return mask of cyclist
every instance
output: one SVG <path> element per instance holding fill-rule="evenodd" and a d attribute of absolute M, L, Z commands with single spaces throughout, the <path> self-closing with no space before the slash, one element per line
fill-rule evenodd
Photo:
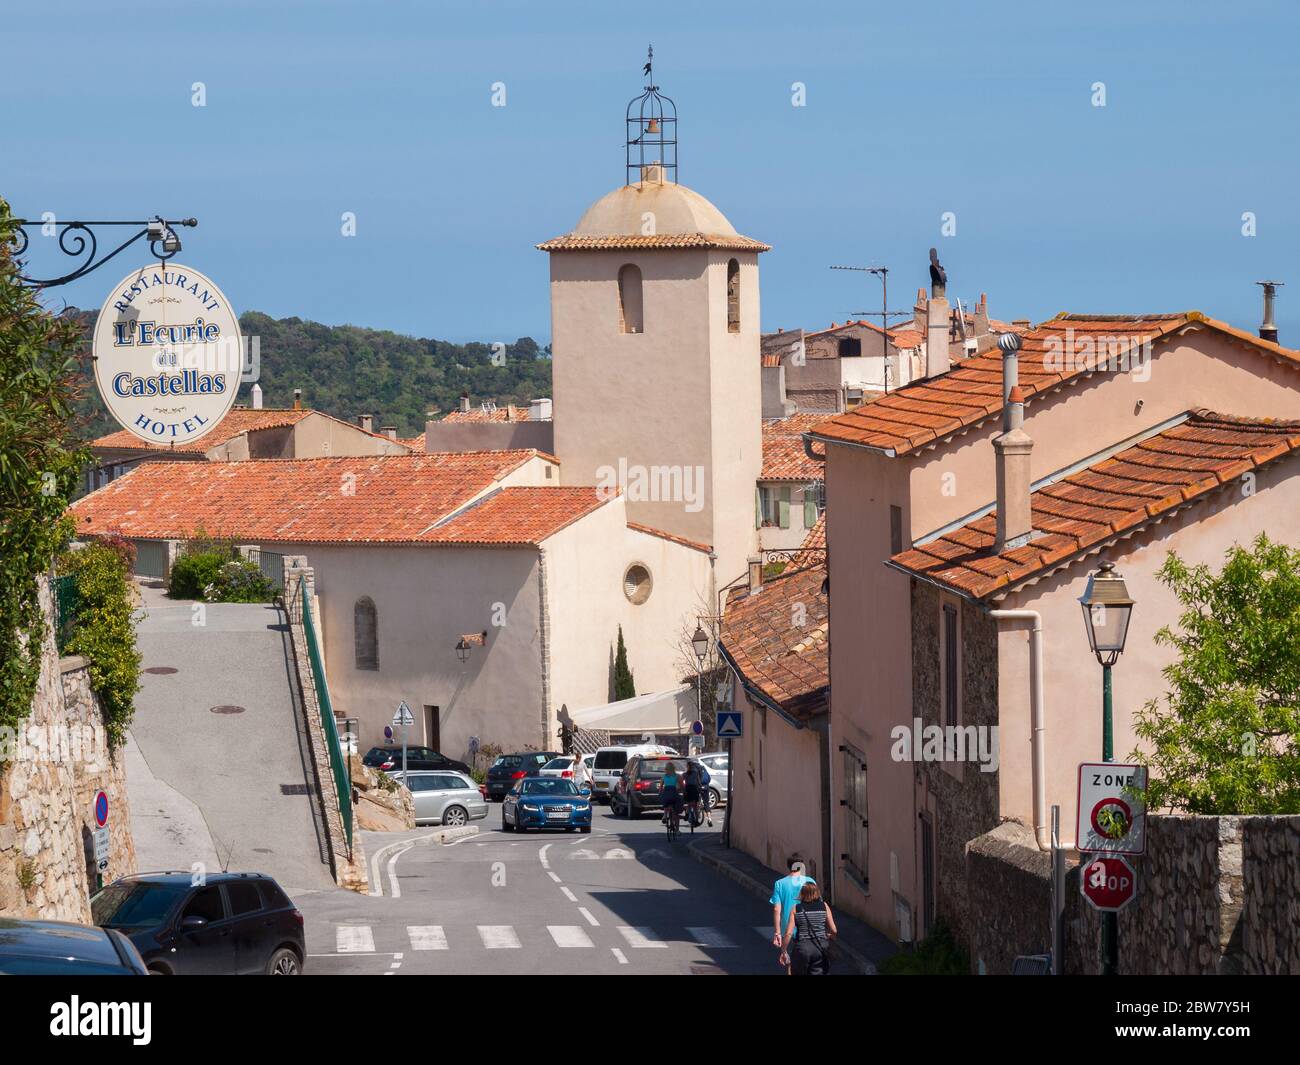
<path fill-rule="evenodd" d="M 684 799 L 691 825 L 699 824 L 700 820 L 701 793 L 705 782 L 702 777 L 702 767 L 698 762 L 688 761 L 684 777 Z M 707 803 L 704 807 L 707 813 Z"/>
<path fill-rule="evenodd" d="M 671 820 L 674 834 L 676 833 L 678 820 L 680 816 L 680 808 L 681 796 L 680 791 L 681 779 L 677 771 L 675 763 L 668 761 L 661 789 L 661 799 L 664 810 L 663 823 L 667 825 Z"/>

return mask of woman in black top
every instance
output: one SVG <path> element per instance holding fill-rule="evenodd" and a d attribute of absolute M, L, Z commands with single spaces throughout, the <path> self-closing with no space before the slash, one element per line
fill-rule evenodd
<path fill-rule="evenodd" d="M 830 969 L 829 944 L 837 931 L 830 908 L 821 897 L 817 884 L 811 881 L 803 885 L 798 903 L 791 912 L 784 935 L 783 952 L 789 957 L 794 975 L 827 975 Z"/>

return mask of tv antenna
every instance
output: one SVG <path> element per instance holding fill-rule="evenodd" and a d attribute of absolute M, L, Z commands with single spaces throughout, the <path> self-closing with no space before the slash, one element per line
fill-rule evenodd
<path fill-rule="evenodd" d="M 892 312 L 888 310 L 887 283 L 888 267 L 882 265 L 866 266 L 832 265 L 829 269 L 869 273 L 879 277 L 882 284 L 882 306 L 879 312 L 866 311 L 850 312 L 856 315 L 872 316 L 881 318 L 881 349 L 885 392 L 889 392 L 888 353 L 888 340 L 889 318 L 910 318 L 911 311 Z"/>

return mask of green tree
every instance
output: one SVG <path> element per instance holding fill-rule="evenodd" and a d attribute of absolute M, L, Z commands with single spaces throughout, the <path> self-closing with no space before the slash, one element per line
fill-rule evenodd
<path fill-rule="evenodd" d="M 636 693 L 633 674 L 628 665 L 626 648 L 620 624 L 618 631 L 617 644 L 614 665 L 614 701 L 635 697 Z"/>
<path fill-rule="evenodd" d="M 1161 581 L 1173 589 L 1183 609 L 1176 632 L 1167 625 L 1156 634 L 1157 643 L 1174 647 L 1179 657 L 1163 671 L 1171 686 L 1163 709 L 1155 699 L 1137 713 L 1135 733 L 1152 748 L 1149 757 L 1135 750 L 1132 760 L 1146 759 L 1151 768 L 1147 800 L 1152 809 L 1166 807 L 1197 814 L 1300 814 L 1300 551 L 1260 535 L 1249 549 L 1233 546 L 1219 574 L 1204 565 L 1189 566 L 1172 551 L 1159 572 Z"/>
<path fill-rule="evenodd" d="M 38 597 L 37 577 L 48 573 L 56 554 L 71 539 L 72 525 L 64 514 L 87 456 L 74 441 L 72 419 L 79 365 L 74 355 L 80 334 L 74 323 L 50 315 L 38 302 L 35 292 L 21 284 L 12 242 L 16 228 L 8 204 L 0 198 L 0 726 L 16 728 L 30 712 L 39 673 L 41 647 L 46 628 Z"/>

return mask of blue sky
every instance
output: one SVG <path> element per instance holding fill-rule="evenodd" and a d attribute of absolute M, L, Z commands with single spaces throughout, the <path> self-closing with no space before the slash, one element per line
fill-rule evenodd
<path fill-rule="evenodd" d="M 102 218 L 198 216 L 180 260 L 212 276 L 238 308 L 459 340 L 550 336 L 546 256 L 531 245 L 570 229 L 588 204 L 623 181 L 622 114 L 639 89 L 646 42 L 654 41 L 657 82 L 679 105 L 681 181 L 714 200 L 740 231 L 775 246 L 762 260 L 763 328 L 817 327 L 880 304 L 874 278 L 829 271 L 830 263 L 886 263 L 895 307 L 908 307 L 935 244 L 950 276 L 949 295 L 971 300 L 986 290 L 994 317 L 1044 319 L 1061 310 L 1093 313 L 1201 310 L 1253 330 L 1261 317 L 1257 278 L 1284 279 L 1277 313 L 1282 342 L 1300 346 L 1300 211 L 1295 190 L 1300 148 L 1293 3 L 761 3 L 460 2 L 280 0 L 113 4 L 46 1 L 7 9 L 0 95 L 6 126 L 0 189 L 18 215 Z M 141 257 L 131 253 L 50 297 L 93 308 Z M 356 212 L 357 237 L 340 236 L 342 212 Z M 58 263 L 36 239 L 32 268 Z M 506 83 L 507 107 L 491 107 L 491 84 Z M 793 82 L 807 85 L 807 107 L 791 107 Z M 956 212 L 956 236 L 940 237 L 941 216 Z M 191 106 L 193 82 L 205 82 L 207 107 Z M 1105 82 L 1107 106 L 1092 107 L 1092 84 Z M 1245 211 L 1255 212 L 1257 236 L 1241 235 Z"/>

